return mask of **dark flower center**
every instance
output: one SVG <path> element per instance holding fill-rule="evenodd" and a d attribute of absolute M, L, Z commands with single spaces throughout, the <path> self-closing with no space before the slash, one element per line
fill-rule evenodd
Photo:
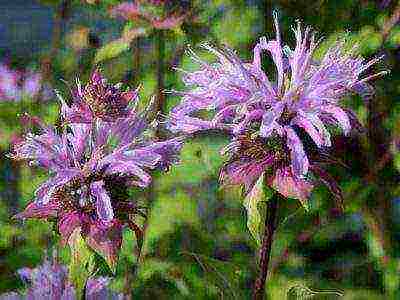
<path fill-rule="evenodd" d="M 98 82 L 94 82 L 91 80 L 85 87 L 83 94 L 85 102 L 87 103 L 95 116 L 102 119 L 109 119 L 114 120 L 121 117 L 126 117 L 128 113 L 128 101 L 124 97 L 122 92 L 117 88 L 100 80 Z"/>
<path fill-rule="evenodd" d="M 290 161 L 289 150 L 284 142 L 281 137 L 275 136 L 266 139 L 259 137 L 252 137 L 248 135 L 242 135 L 237 138 L 237 147 L 232 159 L 243 159 L 262 160 L 266 158 L 272 156 L 277 164 L 288 164 Z"/>
<path fill-rule="evenodd" d="M 101 176 L 97 174 L 92 174 L 90 177 L 82 179 L 80 178 L 76 178 L 56 190 L 53 194 L 53 199 L 58 202 L 61 203 L 63 211 L 81 211 L 90 214 L 94 214 L 96 210 L 95 202 L 96 200 L 90 194 L 90 184 L 95 181 L 103 180 L 105 184 L 105 188 L 110 198 L 113 207 L 126 207 L 133 206 L 128 202 L 129 196 L 127 182 L 127 178 L 112 175 L 101 178 Z M 120 214 L 124 213 L 116 211 Z M 125 212 L 129 214 L 129 211 Z"/>
<path fill-rule="evenodd" d="M 57 189 L 53 194 L 53 199 L 61 203 L 63 211 L 81 211 L 90 212 L 94 211 L 94 206 L 92 202 L 89 198 L 89 185 L 86 185 L 80 178 L 75 178 L 63 186 Z"/>
<path fill-rule="evenodd" d="M 282 125 L 289 125 L 293 118 L 296 117 L 296 112 L 290 111 L 285 105 L 285 107 L 279 119 L 278 118 L 278 123 Z"/>

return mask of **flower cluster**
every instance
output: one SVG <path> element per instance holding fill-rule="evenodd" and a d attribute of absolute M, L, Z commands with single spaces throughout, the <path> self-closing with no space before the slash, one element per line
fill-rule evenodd
<path fill-rule="evenodd" d="M 115 266 L 122 241 L 122 229 L 127 226 L 136 231 L 135 216 L 143 214 L 140 206 L 129 198 L 128 188 L 132 186 L 145 187 L 151 183 L 150 170 L 165 170 L 178 159 L 178 154 L 183 142 L 182 137 L 159 141 L 148 132 L 153 128 L 149 125 L 149 109 L 142 112 L 137 111 L 136 107 L 138 96 L 136 91 L 121 92 L 120 86 L 108 84 L 99 71 L 94 71 L 87 85 L 82 87 L 79 81 L 70 107 L 61 96 L 63 127 L 58 129 L 46 125 L 36 118 L 30 118 L 31 122 L 41 130 L 39 134 L 28 134 L 25 139 L 16 145 L 12 155 L 13 159 L 22 159 L 49 171 L 51 177 L 39 187 L 35 193 L 36 197 L 16 218 L 36 218 L 56 221 L 63 244 L 67 243 L 72 233 L 79 229 L 88 246 L 104 257 L 111 266 Z"/>
<path fill-rule="evenodd" d="M 349 133 L 355 120 L 353 114 L 341 106 L 342 98 L 351 93 L 358 93 L 364 96 L 370 95 L 374 89 L 366 82 L 383 74 L 384 72 L 363 77 L 363 73 L 380 59 L 378 58 L 366 62 L 360 57 L 354 55 L 354 49 L 346 52 L 344 41 L 338 42 L 326 52 L 321 61 L 314 60 L 313 54 L 319 42 L 310 28 L 302 29 L 299 22 L 294 30 L 296 44 L 293 50 L 283 45 L 276 16 L 275 17 L 276 38 L 268 41 L 265 37 L 261 38 L 254 48 L 253 62 L 242 62 L 235 52 L 227 48 L 219 49 L 206 44 L 202 46 L 215 55 L 219 61 L 213 64 L 209 64 L 198 57 L 193 51 L 189 50 L 193 60 L 200 65 L 200 69 L 193 72 L 182 71 L 184 84 L 188 87 L 188 92 L 172 91 L 183 97 L 182 102 L 172 110 L 169 125 L 170 131 L 190 133 L 211 129 L 218 129 L 227 131 L 233 135 L 233 141 L 227 148 L 227 152 L 231 157 L 230 161 L 222 171 L 222 179 L 229 182 L 244 184 L 249 188 L 262 173 L 267 171 L 269 184 L 286 197 L 293 197 L 303 201 L 307 199 L 313 185 L 309 171 L 320 170 L 318 164 L 311 161 L 304 148 L 302 136 L 308 135 L 319 150 L 331 146 L 331 138 L 327 127 L 335 125 L 340 126 L 345 134 Z M 263 51 L 267 52 L 273 60 L 276 70 L 275 76 L 269 76 L 262 70 L 261 55 Z M 212 119 L 203 118 L 207 111 L 214 112 Z M 313 175 L 321 175 L 321 172 L 315 171 Z"/>
<path fill-rule="evenodd" d="M 47 86 L 43 84 L 42 75 L 41 73 L 28 70 L 24 72 L 11 69 L 8 65 L 4 64 L 0 64 L 0 101 L 20 101 L 23 97 L 36 98 L 41 92 L 43 100 L 48 100 L 51 96 L 51 92 Z"/>
<path fill-rule="evenodd" d="M 76 292 L 74 287 L 68 280 L 68 272 L 66 267 L 60 264 L 55 261 L 51 261 L 46 259 L 42 265 L 33 269 L 29 268 L 23 268 L 17 271 L 22 281 L 27 285 L 27 289 L 25 293 L 21 294 L 15 292 L 11 292 L 6 294 L 0 295 L 0 299 L 5 300 L 51 300 L 55 299 L 72 300 L 76 300 Z M 94 277 L 87 280 L 85 291 L 85 300 L 106 299 L 115 299 L 113 300 L 123 299 L 123 295 L 118 294 L 107 288 L 109 281 L 109 279 L 105 277 Z"/>
<path fill-rule="evenodd" d="M 132 2 L 123 2 L 111 8 L 110 13 L 112 17 L 120 17 L 124 19 L 137 21 L 139 20 L 149 24 L 153 28 L 162 30 L 169 29 L 173 29 L 181 26 L 184 21 L 187 17 L 187 13 L 182 7 L 188 6 L 178 0 L 174 6 L 174 1 L 161 1 L 157 0 L 149 1 L 143 1 L 137 0 Z M 162 17 L 154 13 L 154 9 L 148 9 L 146 6 L 157 8 L 162 11 Z"/>

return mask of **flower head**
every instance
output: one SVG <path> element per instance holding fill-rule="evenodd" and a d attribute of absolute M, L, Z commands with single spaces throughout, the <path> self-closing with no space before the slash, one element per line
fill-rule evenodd
<path fill-rule="evenodd" d="M 151 27 L 161 30 L 173 29 L 181 26 L 188 15 L 187 10 L 188 3 L 180 1 L 175 2 L 154 0 L 152 1 L 143 1 L 138 0 L 131 2 L 123 2 L 111 8 L 110 13 L 112 17 L 120 17 L 124 19 L 137 21 L 140 20 L 150 24 Z M 161 10 L 161 16 L 154 11 L 156 10 Z"/>
<path fill-rule="evenodd" d="M 261 175 L 264 174 L 267 184 L 273 188 L 285 197 L 299 199 L 304 205 L 309 196 L 314 186 L 319 182 L 325 184 L 330 190 L 339 202 L 339 208 L 342 208 L 342 194 L 335 181 L 328 173 L 324 171 L 323 166 L 328 160 L 321 155 L 318 157 L 318 161 L 313 162 L 310 166 L 310 172 L 309 176 L 303 177 L 296 176 L 293 172 L 291 167 L 290 152 L 284 139 L 277 135 L 268 138 L 254 137 L 247 135 L 238 135 L 223 149 L 222 154 L 228 156 L 229 160 L 225 164 L 220 173 L 220 181 L 226 185 L 240 185 L 244 186 L 245 195 L 249 193 Z"/>
<path fill-rule="evenodd" d="M 25 299 L 28 300 L 54 300 L 58 299 L 71 300 L 76 300 L 76 293 L 74 287 L 68 280 L 68 272 L 66 267 L 56 262 L 46 259 L 41 266 L 39 266 L 33 269 L 29 268 L 23 268 L 17 271 L 21 279 L 27 286 L 26 294 L 21 295 L 14 292 L 6 294 L 0 295 L 0 299 L 19 300 Z M 86 290 L 85 299 L 89 300 L 102 299 L 122 299 L 122 295 L 114 292 L 107 288 L 109 281 L 109 279 L 105 277 L 92 277 L 87 280 L 86 285 Z"/>
<path fill-rule="evenodd" d="M 145 187 L 151 183 L 150 170 L 164 170 L 178 160 L 178 154 L 183 142 L 181 137 L 158 142 L 147 133 L 151 129 L 148 124 L 147 110 L 143 113 L 130 110 L 127 116 L 111 123 L 100 119 L 93 119 L 93 123 L 67 123 L 59 132 L 53 127 L 44 125 L 37 117 L 29 120 L 40 128 L 40 134 L 28 134 L 25 139 L 14 147 L 13 158 L 26 160 L 49 171 L 51 177 L 37 189 L 35 198 L 17 218 L 27 218 L 55 219 L 63 242 L 66 243 L 74 230 L 79 227 L 88 245 L 105 257 L 108 262 L 114 265 L 122 242 L 122 229 L 124 225 L 134 226 L 134 215 L 143 214 L 137 204 L 129 199 L 128 188 L 132 186 Z M 63 118 L 68 119 L 68 111 L 63 109 Z"/>
<path fill-rule="evenodd" d="M 228 131 L 235 137 L 234 144 L 241 135 L 251 135 L 255 144 L 259 138 L 265 141 L 279 139 L 286 144 L 286 150 L 290 155 L 290 164 L 285 167 L 276 169 L 276 177 L 282 173 L 298 179 L 304 179 L 308 174 L 310 163 L 298 132 L 303 131 L 310 136 L 317 147 L 321 149 L 331 146 L 331 140 L 327 125 L 339 125 L 346 135 L 350 132 L 353 121 L 353 114 L 341 106 L 341 101 L 346 94 L 358 93 L 364 96 L 372 94 L 373 89 L 367 82 L 371 79 L 384 74 L 384 72 L 364 77 L 361 76 L 368 68 L 377 62 L 379 57 L 366 62 L 360 57 L 353 55 L 353 51 L 344 51 L 344 42 L 339 42 L 327 51 L 321 61 L 314 61 L 313 54 L 319 43 L 310 28 L 303 30 L 300 24 L 294 29 L 296 44 L 293 50 L 283 45 L 277 20 L 275 15 L 276 38 L 268 41 L 264 36 L 255 47 L 253 61 L 248 63 L 241 61 L 234 51 L 227 48 L 219 49 L 206 44 L 202 47 L 216 55 L 218 61 L 212 65 L 200 59 L 193 51 L 189 50 L 194 61 L 200 65 L 200 69 L 193 72 L 183 71 L 183 80 L 189 91 L 172 91 L 183 97 L 182 102 L 172 110 L 168 128 L 175 132 L 184 132 L 189 134 L 208 129 L 219 129 Z M 274 80 L 262 70 L 261 55 L 264 50 L 270 55 L 275 65 L 276 75 Z M 203 111 L 211 111 L 213 115 L 212 119 L 204 118 Z"/>
<path fill-rule="evenodd" d="M 52 93 L 49 88 L 48 84 L 44 83 L 42 74 L 39 72 L 31 70 L 20 71 L 11 69 L 8 65 L 4 64 L 0 64 L 0 100 L 9 101 L 14 101 L 18 102 L 24 97 L 35 98 L 40 94 L 42 100 L 48 100 L 52 97 Z"/>
<path fill-rule="evenodd" d="M 20 73 L 9 68 L 8 66 L 4 64 L 0 64 L 0 99 L 10 101 L 19 101 L 21 96 L 21 92 L 19 86 L 19 82 L 21 75 Z"/>
<path fill-rule="evenodd" d="M 67 105 L 62 97 L 58 95 L 61 102 L 64 116 L 67 122 L 78 123 L 92 123 L 96 118 L 106 122 L 112 122 L 120 118 L 127 118 L 133 111 L 132 103 L 137 99 L 137 91 L 121 91 L 121 84 L 112 85 L 104 78 L 99 70 L 95 70 L 91 75 L 88 83 L 83 87 L 78 79 L 77 82 L 77 87 L 71 107 Z"/>

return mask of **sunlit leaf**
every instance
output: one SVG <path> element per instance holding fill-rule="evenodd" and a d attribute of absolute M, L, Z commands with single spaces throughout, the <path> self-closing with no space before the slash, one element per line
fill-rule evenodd
<path fill-rule="evenodd" d="M 199 265 L 203 271 L 208 283 L 213 284 L 219 289 L 221 294 L 228 299 L 241 299 L 239 290 L 237 286 L 239 279 L 241 273 L 239 268 L 232 264 L 227 262 L 218 260 L 207 256 L 191 252 L 183 252 L 183 254 L 193 257 Z"/>
<path fill-rule="evenodd" d="M 180 293 L 185 296 L 189 296 L 189 289 L 185 281 L 182 277 L 179 271 L 175 265 L 169 262 L 162 261 L 154 259 L 148 259 L 143 262 L 143 264 L 140 269 L 139 278 L 145 281 L 150 280 L 153 276 L 157 275 L 163 278 L 164 280 L 173 284 Z"/>
<path fill-rule="evenodd" d="M 264 175 L 261 175 L 254 186 L 248 194 L 244 200 L 243 204 L 247 211 L 247 226 L 251 234 L 256 241 L 258 245 L 261 245 L 261 236 L 260 229 L 262 220 L 262 216 L 259 210 L 258 204 L 264 201 L 268 201 L 272 194 L 264 185 Z"/>
<path fill-rule="evenodd" d="M 296 285 L 292 287 L 291 287 L 287 293 L 287 299 L 290 300 L 295 300 L 316 299 L 314 300 L 321 299 L 338 299 L 344 296 L 343 295 L 342 293 L 337 291 L 316 291 L 302 285 Z"/>
<path fill-rule="evenodd" d="M 90 250 L 82 236 L 80 228 L 76 228 L 71 235 L 68 241 L 71 253 L 71 257 L 69 265 L 69 274 L 71 282 L 73 283 L 76 289 L 78 299 L 81 299 L 87 279 L 93 274 L 95 266 L 95 257 L 94 252 Z"/>
<path fill-rule="evenodd" d="M 130 43 L 125 41 L 126 40 L 119 39 L 114 41 L 110 42 L 99 49 L 96 54 L 94 59 L 94 63 L 96 64 L 102 61 L 111 59 L 116 57 L 130 48 Z"/>

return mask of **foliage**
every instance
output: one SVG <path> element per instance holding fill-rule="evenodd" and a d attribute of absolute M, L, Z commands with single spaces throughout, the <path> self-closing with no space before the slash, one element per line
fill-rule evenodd
<path fill-rule="evenodd" d="M 280 206 L 279 224 L 273 249 L 272 268 L 267 288 L 270 299 L 284 299 L 295 286 L 306 293 L 322 291 L 340 291 L 344 299 L 395 299 L 400 296 L 398 274 L 400 241 L 400 190 L 399 186 L 400 158 L 400 105 L 398 99 L 400 80 L 399 60 L 400 26 L 394 18 L 399 9 L 395 1 L 247 1 L 243 0 L 195 1 L 191 4 L 192 15 L 177 28 L 163 30 L 164 53 L 160 56 L 160 29 L 142 23 L 111 17 L 109 8 L 123 1 L 72 1 L 67 15 L 56 22 L 50 19 L 41 20 L 61 27 L 47 34 L 49 39 L 35 52 L 22 57 L 16 49 L 10 53 L 0 50 L 1 59 L 17 71 L 34 67 L 43 73 L 45 82 L 67 96 L 77 76 L 84 81 L 98 64 L 112 82 L 122 81 L 132 86 L 142 85 L 140 92 L 143 99 L 159 94 L 159 90 L 182 89 L 182 83 L 172 68 L 193 69 L 194 64 L 183 54 L 188 44 L 197 49 L 200 42 L 210 41 L 216 44 L 226 44 L 238 50 L 240 57 L 251 59 L 253 46 L 263 34 L 272 35 L 271 8 L 278 9 L 281 22 L 281 32 L 287 41 L 293 41 L 289 26 L 296 18 L 326 35 L 314 56 L 319 57 L 341 36 L 346 36 L 348 46 L 359 43 L 359 53 L 369 58 L 384 54 L 384 62 L 374 67 L 376 73 L 383 69 L 391 69 L 391 75 L 374 83 L 377 88 L 374 97 L 364 104 L 358 96 L 350 97 L 345 101 L 356 113 L 364 128 L 360 134 L 344 138 L 339 135 L 332 135 L 332 155 L 346 166 L 333 166 L 328 169 L 342 189 L 345 207 L 344 214 L 340 215 L 328 190 L 322 187 L 314 190 L 306 213 L 295 200 L 289 199 Z M 261 199 L 254 190 L 243 203 L 240 192 L 232 188 L 220 189 L 218 182 L 218 171 L 225 161 L 217 153 L 228 140 L 228 136 L 195 135 L 183 148 L 180 164 L 171 168 L 167 174 L 156 176 L 151 187 L 144 191 L 131 190 L 129 195 L 148 208 L 150 215 L 140 225 L 147 224 L 140 258 L 135 233 L 125 230 L 120 257 L 111 286 L 120 293 L 130 289 L 134 299 L 248 299 L 256 272 L 257 235 L 262 218 L 257 209 Z M 56 247 L 61 260 L 67 265 L 74 256 L 68 249 L 57 246 L 57 238 L 49 224 L 38 221 L 18 222 L 10 218 L 34 197 L 34 191 L 49 174 L 12 163 L 6 155 L 11 149 L 13 140 L 25 132 L 26 128 L 18 121 L 24 112 L 41 117 L 47 122 L 57 122 L 58 100 L 53 97 L 45 103 L 26 97 L 17 103 L 0 99 L 0 260 L 0 293 L 24 288 L 15 271 L 25 266 L 34 267 L 40 264 L 46 251 Z M 81 248 L 71 268 L 83 262 L 87 267 L 85 276 L 93 272 L 110 275 L 106 266 L 93 270 L 90 263 L 92 253 L 86 257 Z M 160 124 L 179 99 L 166 93 L 159 117 Z M 44 1 L 38 9 L 58 17 L 62 1 Z M 126 270 L 137 275 L 127 288 Z M 161 86 L 158 77 L 159 64 L 163 64 L 163 81 Z M 5 18 L 0 23 L 9 31 L 11 21 Z M 24 5 L 15 4 L 19 14 L 24 14 Z M 273 70 L 273 62 L 267 61 L 264 68 Z M 170 1 L 182 6 L 190 1 Z M 81 44 L 73 33 L 79 31 Z M 160 7 L 151 13 L 164 13 Z M 9 10 L 16 9 L 10 1 Z M 169 136 L 165 131 L 156 134 Z"/>

